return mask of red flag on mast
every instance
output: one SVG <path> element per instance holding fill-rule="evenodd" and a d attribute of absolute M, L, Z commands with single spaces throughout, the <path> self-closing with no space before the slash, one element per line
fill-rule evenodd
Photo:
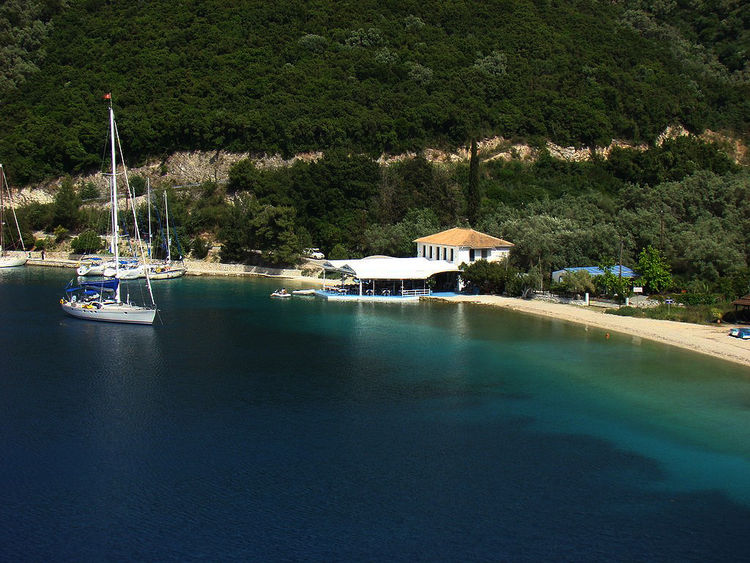
<path fill-rule="evenodd" d="M 103 95 L 103 99 L 107 100 L 111 100 L 111 93 L 107 93 Z"/>

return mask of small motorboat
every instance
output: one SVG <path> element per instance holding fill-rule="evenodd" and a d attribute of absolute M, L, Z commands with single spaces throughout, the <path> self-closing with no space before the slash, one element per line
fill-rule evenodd
<path fill-rule="evenodd" d="M 293 295 L 284 288 L 272 292 L 270 296 L 273 298 L 288 298 L 292 296 Z"/>

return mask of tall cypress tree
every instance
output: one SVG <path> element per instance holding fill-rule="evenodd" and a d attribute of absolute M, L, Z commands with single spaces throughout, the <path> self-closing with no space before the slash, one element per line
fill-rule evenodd
<path fill-rule="evenodd" d="M 476 139 L 472 139 L 471 144 L 471 150 L 468 187 L 467 196 L 467 216 L 469 223 L 472 227 L 476 226 L 479 216 L 481 197 L 479 189 L 479 160 L 477 152 L 477 144 Z"/>

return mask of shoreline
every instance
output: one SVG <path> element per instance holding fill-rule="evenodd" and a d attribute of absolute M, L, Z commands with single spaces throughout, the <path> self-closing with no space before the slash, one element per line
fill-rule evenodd
<path fill-rule="evenodd" d="M 596 328 L 606 331 L 616 332 L 674 346 L 745 366 L 750 368 L 750 342 L 727 336 L 730 325 L 720 326 L 702 325 L 672 321 L 610 315 L 599 309 L 492 295 L 461 295 L 448 297 L 430 297 L 422 298 L 427 300 L 495 307 Z M 300 270 L 279 270 L 250 266 L 186 260 L 187 276 L 248 277 L 275 278 L 323 286 L 324 279 L 303 276 Z M 32 258 L 27 263 L 32 266 L 75 268 L 78 261 L 50 256 L 44 262 L 39 258 Z"/>
<path fill-rule="evenodd" d="M 663 320 L 612 315 L 587 307 L 489 295 L 429 297 L 428 300 L 467 304 L 501 308 L 526 314 L 530 314 L 560 321 L 573 323 L 642 338 L 660 343 L 674 346 L 734 363 L 750 367 L 750 341 L 729 337 L 728 332 L 731 325 L 712 326 Z"/>
<path fill-rule="evenodd" d="M 317 279 L 301 275 L 301 271 L 296 269 L 277 269 L 268 267 L 214 262 L 208 262 L 186 259 L 184 263 L 187 270 L 185 276 L 248 277 L 256 277 L 315 281 Z M 56 256 L 51 253 L 43 260 L 38 257 L 29 258 L 27 262 L 29 266 L 66 268 L 75 269 L 81 261 Z"/>

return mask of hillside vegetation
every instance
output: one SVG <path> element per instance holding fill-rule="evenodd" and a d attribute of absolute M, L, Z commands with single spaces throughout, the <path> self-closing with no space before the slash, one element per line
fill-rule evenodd
<path fill-rule="evenodd" d="M 7 66 L 0 118 L 0 155 L 18 183 L 97 168 L 102 150 L 102 93 L 112 91 L 131 162 L 176 151 L 201 149 L 289 155 L 304 151 L 338 148 L 371 155 L 467 144 L 470 139 L 498 135 L 569 145 L 606 145 L 612 137 L 651 143 L 668 124 L 681 124 L 691 131 L 727 129 L 745 137 L 750 122 L 748 12 L 740 1 L 669 1 L 642 2 L 522 0 L 485 2 L 339 1 L 310 0 L 306 2 L 134 1 L 49 0 L 45 2 L 7 2 L 0 11 L 0 49 L 28 54 L 23 64 Z"/>

